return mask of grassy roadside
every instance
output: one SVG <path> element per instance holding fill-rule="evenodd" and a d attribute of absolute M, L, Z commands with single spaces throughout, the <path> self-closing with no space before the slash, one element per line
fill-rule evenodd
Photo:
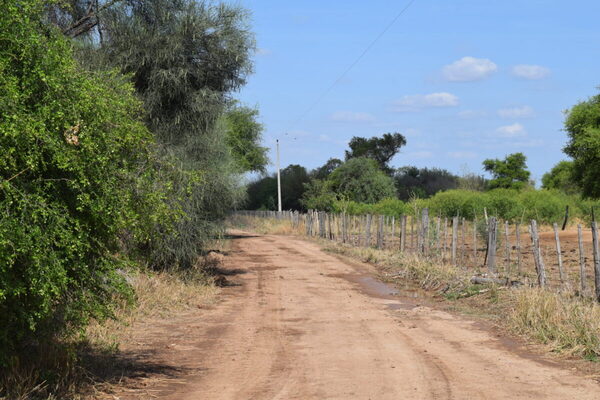
<path fill-rule="evenodd" d="M 544 345 L 548 351 L 570 357 L 575 357 L 597 362 L 600 357 L 600 305 L 590 300 L 531 287 L 507 288 L 494 285 L 474 285 L 470 283 L 470 278 L 476 271 L 461 268 L 387 250 L 379 250 L 371 248 L 358 248 L 336 242 L 314 239 L 319 241 L 326 251 L 375 265 L 386 281 L 403 286 L 409 283 L 425 290 L 433 296 L 444 299 L 450 308 L 466 313 L 479 315 L 492 320 L 502 329 L 525 338 L 531 342 Z M 278 234 L 296 234 L 303 237 L 303 231 L 293 229 L 288 221 L 274 221 L 244 217 L 237 217 L 229 222 L 232 226 L 261 233 Z"/>
<path fill-rule="evenodd" d="M 108 375 L 115 359 L 119 354 L 121 345 L 132 339 L 131 333 L 134 325 L 139 322 L 156 317 L 165 317 L 216 302 L 219 291 L 214 276 L 206 272 L 219 266 L 223 257 L 217 253 L 209 253 L 192 269 L 185 271 L 167 271 L 157 272 L 142 268 L 125 271 L 126 277 L 132 291 L 133 299 L 115 299 L 114 318 L 102 322 L 92 321 L 85 331 L 75 338 L 57 338 L 52 346 L 40 350 L 41 357 L 33 357 L 24 365 L 14 365 L 8 372 L 0 376 L 0 400 L 51 400 L 68 399 L 81 400 L 95 398 L 95 394 L 107 391 L 113 383 L 102 378 Z M 219 250 L 225 250 L 228 242 L 217 242 L 213 247 Z"/>

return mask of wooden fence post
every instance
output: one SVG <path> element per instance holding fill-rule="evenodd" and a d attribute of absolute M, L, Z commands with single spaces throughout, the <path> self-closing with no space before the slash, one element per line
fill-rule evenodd
<path fill-rule="evenodd" d="M 378 221 L 377 241 L 376 245 L 378 249 L 382 249 L 383 245 L 384 225 L 384 216 L 380 215 Z"/>
<path fill-rule="evenodd" d="M 560 240 L 559 235 L 559 231 L 557 223 L 553 223 L 553 227 L 555 236 L 555 240 L 557 256 L 559 275 L 561 283 L 563 286 L 565 283 L 565 277 L 563 268 L 563 264 L 561 248 Z"/>
<path fill-rule="evenodd" d="M 446 216 L 444 219 L 444 228 L 443 241 L 443 245 L 442 260 L 444 261 L 446 258 L 447 247 L 448 225 L 448 219 Z"/>
<path fill-rule="evenodd" d="M 441 252 L 441 218 L 439 215 L 436 220 L 436 249 L 438 257 L 440 256 Z"/>
<path fill-rule="evenodd" d="M 600 302 L 600 252 L 598 234 L 597 222 L 593 220 L 592 225 L 593 251 L 594 263 L 594 268 L 595 290 L 595 294 L 596 300 Z"/>
<path fill-rule="evenodd" d="M 420 247 L 419 252 L 423 255 L 428 255 L 428 249 L 429 245 L 428 241 L 429 223 L 429 211 L 427 207 L 422 210 L 421 220 L 422 218 L 421 225 L 422 225 L 420 235 Z"/>
<path fill-rule="evenodd" d="M 532 220 L 530 229 L 534 259 L 538 280 L 538 284 L 541 288 L 545 288 L 546 282 L 545 268 L 540 248 L 538 232 L 537 227 L 537 222 L 534 220 Z"/>
<path fill-rule="evenodd" d="M 452 222 L 452 235 L 451 256 L 451 261 L 453 265 L 456 265 L 457 261 L 456 256 L 457 249 L 457 245 L 458 227 L 459 217 L 453 217 Z"/>
<path fill-rule="evenodd" d="M 407 215 L 402 215 L 401 218 L 401 228 L 400 247 L 400 251 L 403 252 L 405 251 L 406 235 L 406 233 Z"/>
<path fill-rule="evenodd" d="M 366 217 L 366 223 L 365 242 L 365 247 L 370 247 L 371 241 L 371 228 L 372 216 L 369 214 L 367 214 Z"/>
<path fill-rule="evenodd" d="M 581 296 L 585 295 L 586 290 L 585 263 L 585 259 L 583 243 L 583 239 L 582 228 L 581 224 L 578 224 L 577 229 L 578 227 L 578 244 L 579 250 L 580 272 L 580 282 Z"/>
<path fill-rule="evenodd" d="M 473 226 L 473 263 L 476 267 L 477 263 L 477 244 L 478 246 L 477 239 L 477 217 L 474 217 Z"/>
<path fill-rule="evenodd" d="M 517 222 L 515 226 L 516 240 L 517 261 L 517 275 L 520 276 L 521 274 L 521 262 L 522 258 L 521 251 L 521 245 L 520 228 L 520 224 Z"/>
<path fill-rule="evenodd" d="M 496 217 L 488 217 L 488 232 L 487 255 L 487 265 L 488 271 L 492 274 L 497 274 L 496 263 L 496 255 L 497 237 L 496 239 L 497 231 L 497 224 Z"/>
<path fill-rule="evenodd" d="M 414 227 L 415 215 L 411 216 L 411 223 L 410 242 L 410 249 L 411 251 L 414 250 Z"/>
<path fill-rule="evenodd" d="M 511 254 L 510 247 L 509 226 L 509 222 L 505 220 L 505 246 L 506 266 L 506 272 L 507 276 L 510 276 L 510 259 Z"/>

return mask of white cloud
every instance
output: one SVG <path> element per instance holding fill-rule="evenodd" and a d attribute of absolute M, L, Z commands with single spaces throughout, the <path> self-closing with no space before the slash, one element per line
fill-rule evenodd
<path fill-rule="evenodd" d="M 504 138 L 513 138 L 522 137 L 526 136 L 526 132 L 523 126 L 519 123 L 513 123 L 515 124 L 503 126 L 496 129 L 497 136 Z"/>
<path fill-rule="evenodd" d="M 425 95 L 409 95 L 405 96 L 393 103 L 392 109 L 397 112 L 416 111 L 420 109 L 427 108 L 452 107 L 460 105 L 458 97 L 450 93 L 444 92 L 438 92 Z"/>
<path fill-rule="evenodd" d="M 542 79 L 550 75 L 550 70 L 547 68 L 542 66 L 536 65 L 527 65 L 523 64 L 521 65 L 517 65 L 512 68 L 512 75 L 525 79 L 534 80 Z"/>
<path fill-rule="evenodd" d="M 464 119 L 472 119 L 485 117 L 487 116 L 487 112 L 478 110 L 465 110 L 461 111 L 457 114 L 459 118 Z"/>
<path fill-rule="evenodd" d="M 445 79 L 449 81 L 461 82 L 482 80 L 488 77 L 492 74 L 497 71 L 497 65 L 488 59 L 482 59 L 471 57 L 464 57 L 451 64 L 444 66 L 442 72 Z"/>
<path fill-rule="evenodd" d="M 329 118 L 333 121 L 340 122 L 371 122 L 375 121 L 375 117 L 369 113 L 361 112 L 340 111 L 333 113 Z"/>
<path fill-rule="evenodd" d="M 501 109 L 498 110 L 498 115 L 503 118 L 507 118 L 511 119 L 520 118 L 532 117 L 534 115 L 534 111 L 532 107 L 528 106 L 524 106 L 520 107 L 517 107 Z"/>
<path fill-rule="evenodd" d="M 474 158 L 478 155 L 477 154 L 473 152 L 467 151 L 457 151 L 453 152 L 449 152 L 447 153 L 450 157 L 459 159 Z"/>

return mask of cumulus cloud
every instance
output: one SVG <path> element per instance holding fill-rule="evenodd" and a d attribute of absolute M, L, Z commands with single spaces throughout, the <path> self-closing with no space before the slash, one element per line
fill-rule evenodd
<path fill-rule="evenodd" d="M 512 74 L 517 77 L 530 80 L 535 80 L 542 79 L 546 77 L 550 74 L 550 70 L 545 67 L 537 65 L 527 65 L 523 64 L 521 65 L 517 65 L 512 68 Z"/>
<path fill-rule="evenodd" d="M 471 57 L 463 57 L 463 58 L 443 67 L 442 72 L 445 79 L 449 81 L 461 82 L 482 80 L 488 77 L 492 74 L 497 71 L 497 65 L 489 59 L 482 59 Z"/>
<path fill-rule="evenodd" d="M 330 115 L 330 120 L 338 122 L 350 122 L 354 123 L 363 122 L 371 122 L 375 121 L 375 117 L 369 113 L 361 112 L 339 111 Z"/>
<path fill-rule="evenodd" d="M 520 118 L 532 117 L 534 115 L 534 111 L 532 107 L 528 106 L 524 106 L 520 107 L 517 107 L 501 109 L 498 110 L 498 115 L 503 118 L 507 118 L 511 119 Z"/>
<path fill-rule="evenodd" d="M 460 105 L 458 97 L 450 93 L 444 92 L 439 92 L 423 95 L 419 94 L 415 95 L 409 95 L 405 96 L 393 103 L 392 109 L 397 112 L 416 111 L 425 108 L 431 108 L 452 107 Z"/>
<path fill-rule="evenodd" d="M 496 129 L 496 136 L 504 138 L 515 138 L 522 137 L 526 136 L 526 132 L 524 127 L 519 123 L 515 123 L 510 125 L 502 126 Z"/>

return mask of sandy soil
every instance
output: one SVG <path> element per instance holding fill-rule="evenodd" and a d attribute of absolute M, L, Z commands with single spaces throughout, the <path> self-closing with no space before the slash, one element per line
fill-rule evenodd
<path fill-rule="evenodd" d="M 136 363 L 154 365 L 143 373 L 124 381 L 111 398 L 116 399 L 158 398 L 171 400 L 230 399 L 578 399 L 600 399 L 600 387 L 596 382 L 558 364 L 534 355 L 479 323 L 392 295 L 395 289 L 373 279 L 373 268 L 364 264 L 343 261 L 320 250 L 317 244 L 290 237 L 258 236 L 237 232 L 226 263 L 228 286 L 223 289 L 223 300 L 211 309 L 202 309 L 161 321 L 150 321 L 136 328 L 134 334 L 137 345 L 124 350 L 137 355 Z"/>

